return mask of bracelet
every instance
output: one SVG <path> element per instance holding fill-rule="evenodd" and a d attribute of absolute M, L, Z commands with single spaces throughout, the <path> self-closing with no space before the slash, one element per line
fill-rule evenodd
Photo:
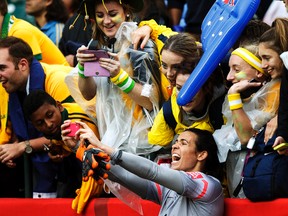
<path fill-rule="evenodd" d="M 120 69 L 120 72 L 114 77 L 112 77 L 110 78 L 112 82 L 116 85 L 118 85 L 120 83 L 124 82 L 129 76 L 124 70 Z"/>
<path fill-rule="evenodd" d="M 152 92 L 152 85 L 148 84 L 145 83 L 143 86 L 141 93 L 141 97 L 142 96 L 149 98 L 151 96 Z"/>
<path fill-rule="evenodd" d="M 114 77 L 112 77 L 109 79 L 123 91 L 128 94 L 129 93 L 132 91 L 135 85 L 135 81 L 130 77 L 129 77 L 128 73 L 123 70 L 119 70 L 121 71 Z"/>
<path fill-rule="evenodd" d="M 118 164 L 123 161 L 121 159 L 123 153 L 122 150 L 117 150 L 119 151 L 116 150 L 111 156 L 111 160 L 112 158 L 111 162 L 113 165 Z"/>
<path fill-rule="evenodd" d="M 84 74 L 84 66 L 83 66 L 79 63 L 77 64 L 78 72 L 79 77 L 83 78 L 87 78 L 86 77 Z"/>
<path fill-rule="evenodd" d="M 239 109 L 243 107 L 243 105 L 240 95 L 240 93 L 235 93 L 237 94 L 228 94 L 228 98 L 229 106 L 231 111 L 234 110 Z"/>

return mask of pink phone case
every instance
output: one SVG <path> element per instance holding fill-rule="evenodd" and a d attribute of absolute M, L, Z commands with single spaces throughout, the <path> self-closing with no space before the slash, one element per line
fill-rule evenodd
<path fill-rule="evenodd" d="M 67 128 L 71 129 L 71 131 L 68 135 L 67 133 L 67 136 L 72 137 L 74 137 L 76 132 L 80 129 L 80 124 L 76 123 L 72 123 L 74 122 L 70 123 L 69 127 Z"/>
<path fill-rule="evenodd" d="M 110 77 L 110 72 L 104 68 L 100 66 L 100 65 L 97 59 L 96 61 L 90 62 L 85 62 L 84 65 L 84 75 L 88 77 L 93 76 L 106 77 Z M 109 58 L 109 56 L 106 51 L 102 50 L 86 50 L 82 52 L 85 53 L 92 53 L 98 58 Z"/>

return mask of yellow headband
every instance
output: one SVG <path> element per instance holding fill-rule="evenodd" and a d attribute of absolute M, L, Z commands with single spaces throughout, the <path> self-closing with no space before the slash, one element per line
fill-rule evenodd
<path fill-rule="evenodd" d="M 246 62 L 254 68 L 260 72 L 267 76 L 269 76 L 261 67 L 261 60 L 252 53 L 246 49 L 241 47 L 239 48 L 238 48 L 231 53 L 231 55 L 237 55 L 243 59 Z"/>

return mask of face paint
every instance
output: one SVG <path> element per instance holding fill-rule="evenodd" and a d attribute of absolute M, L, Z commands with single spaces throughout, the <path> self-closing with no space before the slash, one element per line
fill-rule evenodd
<path fill-rule="evenodd" d="M 95 16 L 97 25 L 108 38 L 113 38 L 117 32 L 117 31 L 126 18 L 126 15 L 123 8 L 120 3 L 115 2 L 111 1 L 113 2 L 105 3 L 106 8 L 104 8 L 102 4 L 100 4 L 96 5 L 95 12 Z"/>
<path fill-rule="evenodd" d="M 119 13 L 119 15 L 117 15 L 114 17 L 112 17 L 108 15 L 111 21 L 112 22 L 116 24 L 124 22 L 123 21 L 122 17 Z M 104 16 L 103 18 L 96 17 L 96 22 L 99 26 L 104 20 Z"/>
<path fill-rule="evenodd" d="M 96 17 L 96 21 L 97 25 L 101 25 L 99 24 L 102 23 L 104 19 L 105 18 L 100 18 Z"/>
<path fill-rule="evenodd" d="M 238 80 L 242 80 L 246 78 L 247 76 L 245 72 L 244 71 L 240 71 L 240 72 L 235 74 L 236 79 Z"/>
<path fill-rule="evenodd" d="M 123 21 L 122 16 L 119 14 L 114 17 L 111 17 L 111 21 L 116 24 L 124 22 Z"/>

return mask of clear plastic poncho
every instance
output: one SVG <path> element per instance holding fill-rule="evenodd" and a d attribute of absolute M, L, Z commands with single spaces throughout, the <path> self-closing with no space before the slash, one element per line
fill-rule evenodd
<path fill-rule="evenodd" d="M 91 117 L 96 121 L 100 135 L 101 142 L 113 147 L 122 149 L 135 154 L 147 154 L 159 150 L 161 147 L 148 144 L 147 133 L 153 123 L 153 119 L 159 110 L 160 92 L 160 83 L 159 58 L 156 46 L 150 39 L 144 50 L 134 50 L 132 46 L 130 35 L 137 28 L 137 24 L 133 22 L 124 22 L 118 30 L 115 37 L 117 39 L 114 45 L 114 49 L 118 54 L 120 60 L 121 68 L 128 73 L 131 78 L 137 83 L 142 84 L 143 88 L 141 95 L 149 98 L 153 105 L 153 109 L 151 112 L 138 105 L 116 86 L 106 77 L 93 77 L 97 86 L 96 95 L 94 99 L 87 101 L 82 96 L 78 87 L 78 73 L 76 68 L 68 74 L 65 81 L 73 97 L 76 101 L 85 111 Z"/>
<path fill-rule="evenodd" d="M 215 140 L 218 147 L 218 157 L 220 162 L 226 162 L 226 166 L 227 184 L 230 196 L 234 197 L 233 193 L 240 182 L 242 177 L 242 173 L 248 151 L 241 150 L 241 144 L 238 137 L 236 131 L 233 126 L 232 113 L 229 107 L 228 101 L 226 97 L 222 107 L 223 114 L 227 121 L 228 122 L 219 129 L 215 131 L 213 135 Z M 275 116 L 278 110 L 279 103 L 280 85 L 281 79 L 275 79 L 267 83 L 253 95 L 249 98 L 243 101 L 243 108 L 245 112 L 249 118 L 253 129 L 258 131 L 271 119 Z M 242 187 L 236 198 L 244 198 L 246 197 L 243 191 Z"/>
<path fill-rule="evenodd" d="M 279 103 L 280 85 L 281 79 L 275 79 L 268 82 L 252 96 L 246 101 L 243 101 L 243 108 L 245 112 L 249 118 L 251 122 L 252 128 L 257 131 L 267 123 L 271 119 L 276 115 L 278 109 Z M 237 151 L 241 150 L 241 144 L 235 129 L 234 130 L 233 124 L 232 113 L 229 107 L 229 104 L 226 96 L 225 100 L 222 107 L 222 112 L 227 121 L 222 127 L 214 132 L 213 135 L 218 147 L 218 157 L 220 162 L 225 162 L 229 151 Z"/>

